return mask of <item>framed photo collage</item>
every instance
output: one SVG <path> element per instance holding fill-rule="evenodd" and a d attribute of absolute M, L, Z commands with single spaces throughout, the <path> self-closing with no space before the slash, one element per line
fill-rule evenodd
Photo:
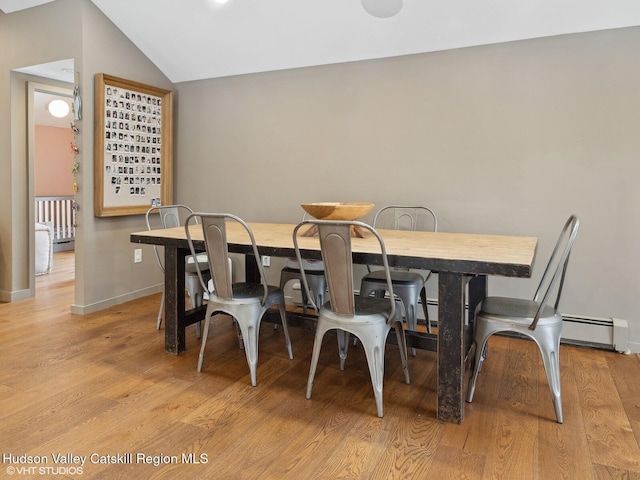
<path fill-rule="evenodd" d="M 144 213 L 152 206 L 171 203 L 172 163 L 172 93 L 173 92 L 99 73 L 95 79 L 95 164 L 94 168 L 95 188 L 95 216 L 105 216 L 128 215 Z"/>

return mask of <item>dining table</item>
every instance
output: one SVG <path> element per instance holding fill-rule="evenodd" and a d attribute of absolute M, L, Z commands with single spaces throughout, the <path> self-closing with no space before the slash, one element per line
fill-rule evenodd
<path fill-rule="evenodd" d="M 437 351 L 437 418 L 449 422 L 460 423 L 464 420 L 465 377 L 473 357 L 473 324 L 476 306 L 487 296 L 487 276 L 531 277 L 537 246 L 537 237 L 495 234 L 378 230 L 384 240 L 389 266 L 437 272 L 437 333 L 406 331 L 408 346 Z M 164 246 L 165 268 L 165 351 L 176 355 L 185 350 L 185 328 L 204 318 L 204 307 L 185 310 L 185 257 L 191 254 L 184 227 L 135 232 L 129 235 L 131 243 Z M 261 256 L 294 257 L 293 232 L 296 224 L 264 223 L 249 223 Z M 356 238 L 352 239 L 353 263 L 368 265 L 382 265 L 382 260 L 378 246 L 373 237 Z M 227 222 L 227 237 L 229 252 L 252 256 L 251 240 L 244 229 L 234 222 Z M 299 238 L 303 258 L 322 259 L 317 237 Z M 196 250 L 205 251 L 201 225 L 191 225 L 190 233 Z M 256 261 L 245 261 L 245 276 L 247 281 L 260 280 Z"/>

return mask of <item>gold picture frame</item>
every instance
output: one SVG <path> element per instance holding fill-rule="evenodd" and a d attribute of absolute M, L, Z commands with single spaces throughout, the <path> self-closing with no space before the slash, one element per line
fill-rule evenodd
<path fill-rule="evenodd" d="M 173 141 L 172 137 L 173 95 L 171 91 L 101 73 L 95 75 L 94 178 L 94 216 L 103 217 L 143 214 L 152 206 L 172 204 Z"/>

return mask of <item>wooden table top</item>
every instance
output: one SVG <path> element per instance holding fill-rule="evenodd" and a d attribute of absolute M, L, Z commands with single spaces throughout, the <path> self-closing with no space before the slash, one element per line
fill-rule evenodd
<path fill-rule="evenodd" d="M 530 277 L 537 248 L 537 238 L 522 236 L 412 231 L 378 230 L 384 240 L 388 256 L 392 265 L 443 271 L 461 272 L 473 274 L 491 274 L 524 277 Z M 293 256 L 292 232 L 296 224 L 249 223 L 254 235 L 261 254 L 277 256 Z M 131 233 L 131 241 L 137 243 L 183 246 L 186 242 L 186 235 L 183 227 Z M 352 240 L 352 250 L 354 254 L 363 254 L 362 261 L 371 262 L 371 257 L 366 254 L 379 254 L 379 248 L 374 238 L 354 238 Z M 246 246 L 250 245 L 249 237 L 237 222 L 227 222 L 227 235 L 229 245 Z M 317 237 L 299 237 L 300 249 L 319 251 L 319 243 Z M 191 230 L 192 238 L 197 242 L 202 240 L 202 229 L 195 224 Z M 237 251 L 247 253 L 245 248 Z"/>

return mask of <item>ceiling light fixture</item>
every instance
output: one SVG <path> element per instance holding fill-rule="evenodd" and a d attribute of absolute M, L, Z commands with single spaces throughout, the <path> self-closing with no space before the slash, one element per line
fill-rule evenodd
<path fill-rule="evenodd" d="M 365 11 L 374 17 L 385 18 L 393 17 L 400 12 L 403 6 L 403 0 L 360 0 Z"/>
<path fill-rule="evenodd" d="M 57 118 L 63 118 L 69 114 L 70 108 L 68 103 L 60 99 L 56 99 L 51 101 L 48 105 L 47 109 L 51 115 Z"/>
<path fill-rule="evenodd" d="M 227 7 L 228 5 L 226 4 L 230 4 L 229 0 L 206 0 L 209 7 L 214 10 L 220 10 Z"/>

